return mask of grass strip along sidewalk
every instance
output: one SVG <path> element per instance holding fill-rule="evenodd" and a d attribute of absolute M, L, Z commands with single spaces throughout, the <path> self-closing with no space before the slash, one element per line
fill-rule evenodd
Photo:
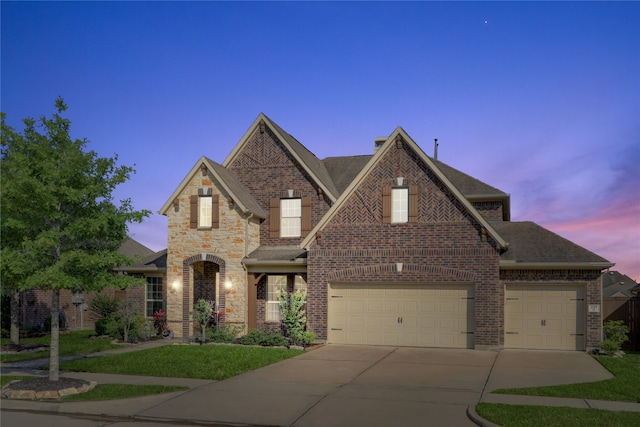
<path fill-rule="evenodd" d="M 596 426 L 632 426 L 640 425 L 640 413 L 634 412 L 617 412 L 592 409 L 587 409 L 481 403 L 476 406 L 476 412 L 485 419 L 506 427 L 524 427 L 545 425 L 549 427 Z M 596 382 L 553 386 L 513 389 L 499 389 L 491 393 L 601 400 L 606 400 L 630 402 L 640 402 L 640 353 L 629 353 L 620 358 L 600 356 L 594 358 L 613 374 L 614 378 Z"/>

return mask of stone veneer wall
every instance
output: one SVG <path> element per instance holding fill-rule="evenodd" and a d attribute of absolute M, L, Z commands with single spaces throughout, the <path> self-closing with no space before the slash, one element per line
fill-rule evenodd
<path fill-rule="evenodd" d="M 193 308 L 193 274 L 191 270 L 191 263 L 205 261 L 218 263 L 220 271 L 219 290 L 219 309 L 225 312 L 223 322 L 246 326 L 247 318 L 247 276 L 241 262 L 243 257 L 259 246 L 259 221 L 240 212 L 236 204 L 231 205 L 229 196 L 208 172 L 203 176 L 199 169 L 188 183 L 177 199 L 177 207 L 171 206 L 167 212 L 168 222 L 167 275 L 167 315 L 170 328 L 176 337 L 188 338 L 193 335 L 193 325 L 190 313 Z M 198 195 L 198 189 L 212 189 L 212 194 L 219 194 L 219 228 L 205 229 L 190 229 L 190 195 Z M 231 289 L 225 290 L 225 284 L 229 280 L 232 284 Z"/>
<path fill-rule="evenodd" d="M 585 326 L 586 330 L 585 343 L 587 351 L 595 348 L 599 348 L 599 344 L 602 339 L 602 283 L 601 272 L 598 270 L 502 270 L 500 273 L 500 279 L 504 287 L 508 284 L 561 284 L 582 285 L 586 285 L 586 298 L 587 298 L 585 310 L 586 316 L 586 321 Z M 590 304 L 597 304 L 601 307 L 599 312 L 589 312 L 588 308 Z"/>

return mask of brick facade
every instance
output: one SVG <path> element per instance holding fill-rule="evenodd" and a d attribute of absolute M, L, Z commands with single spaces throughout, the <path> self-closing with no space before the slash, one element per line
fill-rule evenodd
<path fill-rule="evenodd" d="M 498 269 L 499 255 L 493 242 L 482 237 L 481 228 L 458 200 L 412 151 L 403 148 L 392 148 L 370 173 L 358 189 L 342 206 L 322 232 L 321 241 L 313 244 L 308 257 L 308 327 L 324 340 L 327 336 L 327 309 L 328 285 L 333 282 L 394 282 L 424 284 L 473 283 L 476 289 L 476 324 L 475 341 L 477 346 L 499 346 L 502 334 L 503 314 L 497 301 L 504 297 L 498 283 Z M 403 177 L 405 185 L 416 185 L 419 189 L 419 208 L 416 222 L 397 224 L 384 224 L 382 217 L 382 187 L 397 183 L 397 177 Z M 403 263 L 402 272 L 396 272 L 396 263 Z"/>
<path fill-rule="evenodd" d="M 228 167 L 249 190 L 251 194 L 265 211 L 269 210 L 270 198 L 288 198 L 288 190 L 293 190 L 293 197 L 311 197 L 311 222 L 314 226 L 324 215 L 330 207 L 330 202 L 326 195 L 318 193 L 318 188 L 309 175 L 286 149 L 268 127 L 263 133 L 256 129 L 245 144 L 241 153 Z M 260 226 L 260 244 L 268 246 L 289 245 L 298 245 L 303 238 L 272 238 L 269 231 L 271 223 L 268 217 Z"/>
<path fill-rule="evenodd" d="M 60 290 L 60 312 L 64 312 L 66 320 L 66 328 L 72 330 L 93 329 L 95 325 L 95 318 L 90 310 L 91 302 L 95 296 L 99 294 L 117 297 L 122 300 L 129 299 L 134 299 L 140 313 L 145 313 L 145 286 L 137 286 L 123 291 L 110 288 L 104 289 L 100 292 L 83 292 L 83 303 L 74 304 L 72 291 L 63 289 Z M 52 291 L 35 289 L 22 292 L 20 303 L 21 310 L 20 323 L 21 327 L 26 330 L 35 329 L 42 329 L 50 321 L 51 309 Z"/>

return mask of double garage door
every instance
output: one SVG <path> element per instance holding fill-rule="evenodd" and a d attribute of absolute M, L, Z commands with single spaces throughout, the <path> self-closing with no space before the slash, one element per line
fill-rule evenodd
<path fill-rule="evenodd" d="M 329 288 L 328 315 L 328 342 L 336 344 L 387 345 L 398 346 L 474 348 L 474 287 L 470 284 L 445 285 L 343 284 L 331 284 Z M 559 285 L 507 285 L 505 291 L 505 348 L 561 350 L 585 350 L 585 311 L 586 303 L 584 286 Z"/>
<path fill-rule="evenodd" d="M 459 284 L 455 285 L 331 284 L 329 290 L 328 313 L 328 343 L 347 344 L 471 348 L 473 348 L 474 314 L 474 285 Z"/>
<path fill-rule="evenodd" d="M 507 285 L 505 295 L 505 348 L 560 350 L 585 350 L 585 289 L 581 286 L 555 285 L 539 286 L 525 285 L 527 286 Z"/>

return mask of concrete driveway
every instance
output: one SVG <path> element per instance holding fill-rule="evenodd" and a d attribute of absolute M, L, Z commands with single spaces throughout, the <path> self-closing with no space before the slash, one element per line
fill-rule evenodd
<path fill-rule="evenodd" d="M 465 413 L 468 405 L 477 403 L 498 353 L 467 350 L 349 346 L 330 345 L 308 352 L 300 356 L 223 381 L 201 387 L 138 414 L 141 417 L 238 424 L 306 427 L 347 426 L 351 427 L 364 426 L 474 426 Z"/>
<path fill-rule="evenodd" d="M 84 414 L 93 418 L 106 415 L 109 425 L 130 425 L 115 422 L 123 420 L 149 421 L 153 426 L 160 420 L 166 425 L 181 425 L 190 421 L 211 425 L 288 426 L 300 427 L 323 426 L 375 427 L 380 426 L 474 426 L 466 414 L 468 405 L 472 407 L 479 401 L 503 403 L 536 403 L 535 398 L 490 394 L 495 388 L 536 386 L 594 381 L 610 378 L 611 374 L 585 352 L 533 351 L 502 350 L 498 353 L 473 350 L 350 346 L 328 345 L 305 353 L 299 356 L 223 381 L 194 380 L 83 373 L 68 373 L 64 375 L 104 383 L 189 385 L 190 391 L 147 396 L 122 400 L 86 402 L 58 402 L 3 400 L 2 410 L 18 411 L 10 414 L 15 422 L 6 425 L 35 425 L 38 412 L 61 415 L 48 420 L 47 426 L 70 426 L 65 414 Z M 545 401 L 539 404 L 554 406 L 559 403 Z M 3 366 L 3 374 L 10 371 L 11 366 Z M 4 412 L 2 426 L 8 415 Z M 80 425 L 95 426 L 89 422 Z"/>

